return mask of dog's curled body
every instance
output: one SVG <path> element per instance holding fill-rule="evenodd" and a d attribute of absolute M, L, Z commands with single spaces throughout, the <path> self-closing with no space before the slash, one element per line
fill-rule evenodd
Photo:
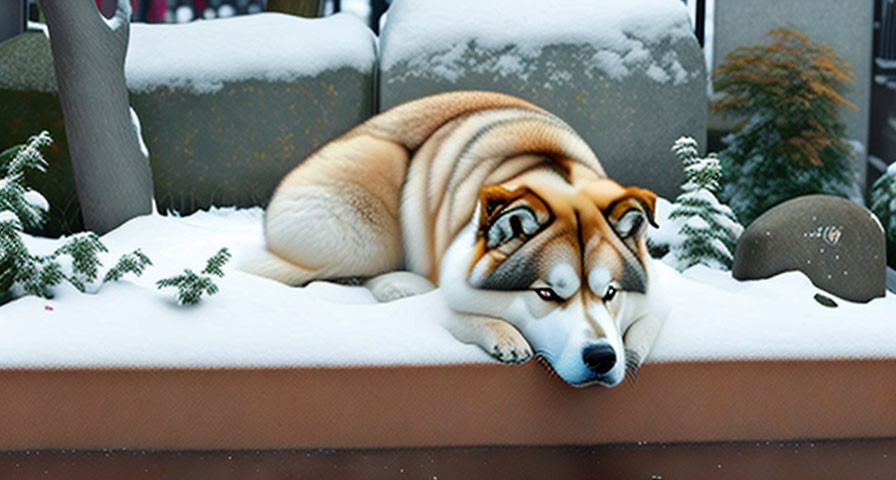
<path fill-rule="evenodd" d="M 555 153 L 570 161 L 579 161 L 596 175 L 603 176 L 603 171 L 590 149 L 573 131 L 560 120 L 532 104 L 515 97 L 489 92 L 463 92 L 438 95 L 404 104 L 368 120 L 316 151 L 283 179 L 269 202 L 265 215 L 265 234 L 271 259 L 246 266 L 249 271 L 298 287 L 312 280 L 351 277 L 367 277 L 404 268 L 438 282 L 438 261 L 453 236 L 469 221 L 478 200 L 479 189 L 487 182 L 498 184 L 518 171 L 556 160 L 531 153 Z M 521 146 L 519 131 L 532 136 Z"/>
<path fill-rule="evenodd" d="M 623 188 L 608 178 L 588 145 L 565 122 L 531 103 L 508 95 L 486 92 L 453 92 L 428 97 L 400 105 L 366 121 L 312 154 L 282 180 L 269 202 L 264 221 L 266 248 L 244 259 L 240 268 L 291 285 L 303 285 L 315 279 L 370 278 L 403 268 L 440 286 L 459 320 L 448 328 L 461 340 L 477 343 L 503 361 L 521 361 L 533 354 L 526 335 L 556 337 L 530 325 L 559 314 L 580 316 L 589 332 L 573 332 L 575 345 L 535 346 L 570 384 L 581 385 L 596 382 L 614 386 L 624 375 L 626 362 L 639 365 L 652 343 L 657 322 L 649 322 L 644 303 L 632 298 L 639 308 L 616 306 L 628 319 L 613 318 L 610 291 L 626 290 L 621 296 L 646 295 L 649 278 L 642 217 L 651 220 L 654 195 L 637 187 Z M 642 323 L 639 345 L 622 345 L 622 338 L 635 323 Z M 536 300 L 548 290 L 553 293 L 548 310 Z M 591 312 L 598 306 L 606 315 Z"/>

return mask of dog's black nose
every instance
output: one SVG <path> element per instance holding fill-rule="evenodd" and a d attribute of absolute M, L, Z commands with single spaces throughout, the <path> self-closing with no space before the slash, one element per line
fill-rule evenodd
<path fill-rule="evenodd" d="M 611 370 L 615 365 L 616 361 L 616 357 L 614 349 L 610 345 L 604 344 L 595 344 L 587 347 L 583 350 L 582 355 L 583 361 L 590 370 L 598 374 L 605 374 Z"/>

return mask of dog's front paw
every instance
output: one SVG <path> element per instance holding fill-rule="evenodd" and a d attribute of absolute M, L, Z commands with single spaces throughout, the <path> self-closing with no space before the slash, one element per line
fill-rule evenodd
<path fill-rule="evenodd" d="M 508 363 L 521 363 L 532 357 L 533 353 L 531 347 L 527 341 L 517 329 L 505 322 L 495 322 L 488 325 L 488 333 L 485 340 L 481 345 L 485 350 L 501 362 Z"/>
<path fill-rule="evenodd" d="M 500 361 L 506 363 L 522 363 L 533 356 L 532 348 L 520 332 L 508 322 L 497 318 L 475 315 L 459 314 L 446 323 L 445 327 L 460 341 L 477 345 Z"/>

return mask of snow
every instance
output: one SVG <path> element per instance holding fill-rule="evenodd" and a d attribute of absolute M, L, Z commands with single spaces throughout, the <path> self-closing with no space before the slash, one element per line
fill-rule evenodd
<path fill-rule="evenodd" d="M 108 18 L 108 19 L 101 15 L 102 19 L 110 30 L 111 31 L 116 31 L 128 24 L 129 19 L 132 14 L 132 10 L 130 2 L 126 0 L 118 0 L 116 3 L 116 9 L 112 18 Z"/>
<path fill-rule="evenodd" d="M 652 226 L 648 228 L 648 238 L 654 245 L 666 245 L 679 244 L 684 241 L 685 237 L 680 234 L 680 222 L 669 218 L 674 208 L 673 203 L 659 196 L 656 200 L 654 211 L 654 219 L 659 228 Z"/>
<path fill-rule="evenodd" d="M 848 302 L 816 289 L 805 276 L 797 272 L 789 272 L 764 280 L 741 282 L 733 279 L 730 274 L 698 265 L 679 275 L 669 267 L 657 262 L 657 278 L 675 307 L 662 330 L 650 359 L 655 362 L 672 361 L 847 358 L 893 358 L 896 354 L 896 295 L 888 291 L 886 298 L 876 299 L 866 304 Z M 835 308 L 823 307 L 812 298 L 818 292 L 835 299 L 839 306 Z"/>
<path fill-rule="evenodd" d="M 142 137 L 141 124 L 138 115 L 134 109 L 129 107 L 130 117 L 133 128 L 138 141 L 140 150 L 143 156 L 148 159 L 149 157 L 149 153 L 148 149 L 145 144 Z"/>
<path fill-rule="evenodd" d="M 49 211 L 49 204 L 43 195 L 38 192 L 34 190 L 26 190 L 23 195 L 24 201 L 33 208 L 40 211 L 45 212 Z"/>
<path fill-rule="evenodd" d="M 640 71 L 659 83 L 684 83 L 699 72 L 686 72 L 673 50 L 657 60 L 650 52 L 661 43 L 668 50 L 667 43 L 693 36 L 686 6 L 680 0 L 563 0 L 552 2 L 540 0 L 458 0 L 447 2 L 440 0 L 395 0 L 389 8 L 389 22 L 381 37 L 382 52 L 381 67 L 386 72 L 402 61 L 408 61 L 407 71 L 419 75 L 431 75 L 454 81 L 459 69 L 468 68 L 478 72 L 496 66 L 485 62 L 472 62 L 466 52 L 474 48 L 502 52 L 495 71 L 504 76 L 511 74 L 526 79 L 536 57 L 546 45 L 591 45 L 596 53 L 575 66 L 590 75 L 599 73 L 618 80 Z M 499 68 L 508 64 L 526 66 L 527 70 Z M 510 63 L 508 56 L 517 58 Z"/>
<path fill-rule="evenodd" d="M 103 255 L 102 276 L 119 256 L 140 247 L 154 262 L 140 278 L 127 274 L 121 282 L 106 284 L 97 294 L 83 294 L 64 283 L 53 300 L 26 296 L 0 307 L 0 368 L 208 367 L 460 364 L 493 361 L 477 347 L 460 343 L 439 325 L 451 314 L 438 291 L 379 305 L 365 288 L 316 282 L 304 288 L 293 288 L 234 270 L 235 259 L 261 243 L 261 209 L 217 209 L 184 217 L 149 215 L 135 218 L 101 238 L 110 251 Z M 818 290 L 800 273 L 786 273 L 767 280 L 740 282 L 725 273 L 697 266 L 680 274 L 660 262 L 654 262 L 655 290 L 665 295 L 672 309 L 648 362 L 806 358 L 861 358 L 896 357 L 896 294 L 861 305 L 837 299 L 838 308 L 821 307 L 812 297 Z M 186 269 L 200 270 L 208 258 L 225 245 L 235 256 L 224 268 L 227 276 L 217 281 L 220 292 L 191 307 L 178 306 L 171 290 L 157 291 L 153 282 Z M 25 236 L 26 244 L 36 251 L 51 251 L 61 242 Z"/>
<path fill-rule="evenodd" d="M 348 67 L 367 73 L 373 70 L 376 56 L 374 35 L 363 23 L 350 14 L 337 14 L 326 18 L 308 19 L 276 13 L 262 13 L 225 19 L 201 20 L 179 25 L 147 24 L 134 23 L 131 27 L 125 72 L 129 88 L 133 91 L 143 92 L 165 87 L 188 89 L 197 93 L 213 93 L 222 89 L 224 83 L 252 79 L 271 81 L 291 81 L 301 77 L 313 76 L 324 71 Z"/>
<path fill-rule="evenodd" d="M 341 11 L 354 15 L 365 23 L 369 23 L 369 18 L 371 14 L 371 5 L 369 1 L 363 0 L 342 0 L 341 5 Z"/>
<path fill-rule="evenodd" d="M 13 222 L 17 224 L 21 223 L 18 217 L 15 213 L 10 210 L 2 210 L 0 213 L 0 223 Z"/>

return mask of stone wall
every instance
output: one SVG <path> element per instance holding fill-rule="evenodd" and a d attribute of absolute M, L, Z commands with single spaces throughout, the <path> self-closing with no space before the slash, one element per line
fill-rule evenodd
<path fill-rule="evenodd" d="M 280 179 L 314 150 L 373 114 L 376 53 L 373 34 L 357 21 L 360 50 L 352 53 L 353 62 L 328 59 L 329 66 L 309 74 L 271 76 L 268 71 L 219 81 L 215 64 L 196 65 L 189 75 L 216 79 L 211 86 L 198 87 L 194 79 L 164 77 L 178 66 L 161 63 L 127 73 L 131 104 L 141 121 L 143 139 L 149 151 L 158 211 L 174 210 L 184 215 L 209 206 L 264 206 Z M 45 153 L 50 165 L 46 174 L 32 174 L 28 180 L 51 204 L 50 221 L 44 234 L 55 235 L 80 230 L 82 226 L 58 99 L 49 43 L 44 31 L 27 32 L 0 44 L 0 148 L 19 143 L 46 128 L 57 142 Z M 221 42 L 220 37 L 199 38 L 182 48 L 200 51 L 208 48 L 202 42 Z M 145 41 L 140 55 L 158 58 L 169 54 Z M 333 43 L 344 42 L 345 24 L 329 32 Z M 283 71 L 285 67 L 272 57 L 272 70 Z M 171 27 L 139 25 L 143 29 L 166 29 Z M 253 53 L 261 56 L 277 54 L 261 51 Z M 258 35 L 249 28 L 243 35 Z M 304 68 L 299 57 L 296 68 Z M 358 68 L 358 57 L 366 67 Z M 296 44 L 290 48 L 311 48 Z"/>
<path fill-rule="evenodd" d="M 439 0 L 414 1 L 394 0 L 381 36 L 379 97 L 381 110 L 425 95 L 451 90 L 473 89 L 498 91 L 522 97 L 556 114 L 572 126 L 592 147 L 610 176 L 622 183 L 644 186 L 672 199 L 679 193 L 683 170 L 669 151 L 675 139 L 688 134 L 705 146 L 707 108 L 705 63 L 700 48 L 692 34 L 686 10 L 680 2 L 609 1 L 591 4 L 584 2 L 544 2 L 544 13 L 535 2 L 523 2 L 515 13 L 501 8 L 503 4 L 465 0 L 443 7 Z M 502 23 L 485 34 L 460 25 L 488 25 L 492 19 L 502 17 Z M 534 29 L 520 28 L 518 24 L 534 17 L 540 19 Z M 663 17 L 656 17 L 656 7 L 663 9 Z M 516 14 L 526 15 L 526 19 L 512 17 Z M 620 12 L 627 17 L 619 22 Z"/>
<path fill-rule="evenodd" d="M 224 23 L 202 22 L 174 27 L 133 25 L 126 72 L 132 105 L 141 120 L 143 138 L 149 150 L 158 210 L 187 214 L 206 207 L 264 205 L 281 177 L 318 147 L 372 115 L 379 100 L 380 110 L 432 93 L 462 89 L 495 90 L 523 97 L 552 111 L 578 131 L 595 150 L 609 174 L 622 183 L 644 186 L 672 199 L 679 191 L 681 168 L 670 153 L 671 144 L 681 135 L 691 135 L 704 144 L 706 125 L 706 70 L 685 10 L 678 0 L 609 0 L 598 5 L 568 0 L 558 6 L 525 0 L 555 16 L 551 20 L 540 16 L 539 28 L 521 36 L 521 30 L 489 27 L 489 19 L 502 13 L 495 2 L 450 6 L 455 16 L 448 22 L 424 8 L 410 15 L 407 0 L 394 1 L 377 52 L 374 37 L 363 25 L 332 17 L 312 21 L 273 14 L 213 22 L 235 22 L 232 34 L 204 36 L 197 33 Z M 52 218 L 45 234 L 52 235 L 80 230 L 80 214 L 68 157 L 49 44 L 44 32 L 34 30 L 0 43 L 0 146 L 11 146 L 46 128 L 57 142 L 46 154 L 51 165 L 47 173 L 28 180 L 50 200 Z M 427 41 L 429 36 L 453 36 L 452 25 L 474 25 L 471 36 L 446 43 Z M 271 47 L 246 48 L 238 36 L 251 43 L 264 39 Z M 440 6 L 441 0 L 419 0 L 414 5 Z M 178 43 L 167 37 L 178 34 L 188 39 Z M 280 26 L 280 33 L 270 31 L 266 22 Z M 305 31 L 300 41 L 284 37 Z M 378 90 L 374 87 L 377 63 L 380 69 Z M 209 61 L 208 55 L 220 55 L 220 62 Z M 518 8 L 525 15 L 533 14 L 532 8 Z M 176 43 L 182 49 L 173 54 L 169 48 Z M 423 32 L 424 38 L 415 38 L 410 32 Z M 232 63 L 247 65 L 234 70 Z"/>

